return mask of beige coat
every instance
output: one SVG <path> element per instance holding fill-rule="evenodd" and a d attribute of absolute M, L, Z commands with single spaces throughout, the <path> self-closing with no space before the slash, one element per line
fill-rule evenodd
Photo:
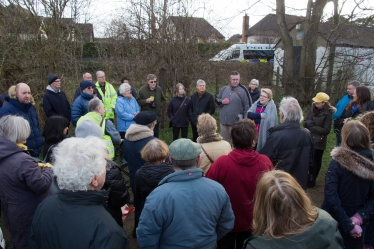
<path fill-rule="evenodd" d="M 223 155 L 227 155 L 232 149 L 230 144 L 222 138 L 219 134 L 215 133 L 207 136 L 201 136 L 197 138 L 197 142 L 201 145 L 213 161 L 214 161 L 219 157 Z M 209 160 L 203 150 L 200 155 L 200 159 L 199 166 L 204 172 L 205 175 L 212 163 Z"/>

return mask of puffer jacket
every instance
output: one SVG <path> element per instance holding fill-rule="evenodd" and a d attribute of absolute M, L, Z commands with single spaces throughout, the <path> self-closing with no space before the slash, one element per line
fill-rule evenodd
<path fill-rule="evenodd" d="M 81 94 L 74 102 L 71 109 L 71 122 L 75 127 L 78 120 L 81 116 L 83 116 L 88 113 L 88 103 L 93 97 L 93 95 L 90 95 L 84 92 L 81 92 Z"/>
<path fill-rule="evenodd" d="M 14 143 L 0 135 L 0 196 L 4 220 L 10 234 L 11 240 L 15 248 L 27 248 L 31 226 L 35 211 L 43 199 L 47 197 L 47 192 L 51 185 L 53 172 L 50 167 L 41 171 L 34 159 Z"/>
<path fill-rule="evenodd" d="M 144 203 L 147 197 L 158 185 L 161 180 L 166 176 L 174 172 L 172 165 L 165 163 L 154 165 L 156 164 L 145 163 L 141 168 L 137 170 L 135 177 L 135 189 L 134 191 L 138 198 Z"/>
<path fill-rule="evenodd" d="M 322 206 L 339 224 L 339 229 L 344 240 L 350 239 L 349 231 L 354 228 L 350 219 L 357 212 L 362 218 L 364 223 L 362 227 L 364 229 L 367 222 L 374 213 L 374 164 L 371 149 L 358 149 L 352 150 L 342 147 L 337 147 L 331 151 L 332 160 L 326 173 L 324 193 L 325 197 Z"/>
<path fill-rule="evenodd" d="M 37 114 L 35 109 L 32 103 L 24 104 L 20 103 L 18 100 L 9 98 L 10 97 L 6 96 L 5 100 L 9 102 L 3 106 L 0 110 L 0 118 L 6 115 L 11 115 L 20 116 L 26 119 L 29 123 L 31 132 L 29 136 L 26 141 L 26 145 L 30 151 L 30 154 L 35 157 L 38 157 L 41 152 L 44 143 L 43 138 L 41 133 Z"/>
<path fill-rule="evenodd" d="M 325 105 L 327 107 L 322 110 L 315 116 L 313 112 L 313 109 L 309 112 L 303 123 L 304 127 L 308 129 L 310 131 L 313 138 L 314 144 L 314 148 L 320 150 L 324 150 L 326 149 L 327 137 L 330 132 L 332 124 L 332 115 L 335 113 L 336 109 L 335 107 L 329 107 Z M 312 108 L 315 108 L 314 103 Z"/>

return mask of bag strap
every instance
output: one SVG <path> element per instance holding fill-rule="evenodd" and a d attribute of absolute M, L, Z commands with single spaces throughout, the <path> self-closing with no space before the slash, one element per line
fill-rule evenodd
<path fill-rule="evenodd" d="M 183 105 L 187 97 L 186 96 L 182 103 L 179 107 L 178 110 L 173 114 L 176 115 Z"/>
<path fill-rule="evenodd" d="M 206 151 L 200 143 L 200 145 L 203 151 L 211 163 L 212 165 L 214 161 L 213 159 L 212 161 L 212 159 Z"/>
<path fill-rule="evenodd" d="M 54 145 L 51 145 L 47 151 L 46 155 L 43 160 L 42 163 L 47 163 L 47 158 L 49 155 L 49 154 L 51 151 L 56 145 L 57 144 L 52 144 Z"/>

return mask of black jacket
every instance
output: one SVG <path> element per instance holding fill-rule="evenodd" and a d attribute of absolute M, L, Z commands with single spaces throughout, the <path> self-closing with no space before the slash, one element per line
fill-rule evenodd
<path fill-rule="evenodd" d="M 170 120 L 175 127 L 188 127 L 189 123 L 189 108 L 190 100 L 191 99 L 184 96 L 182 97 L 173 97 L 170 101 L 167 109 L 167 113 Z"/>
<path fill-rule="evenodd" d="M 205 92 L 200 99 L 197 93 L 192 94 L 191 99 L 191 101 L 189 107 L 189 114 L 190 120 L 192 125 L 196 126 L 197 124 L 197 119 L 200 114 L 204 113 L 208 113 L 211 115 L 213 115 L 215 111 L 215 104 L 214 100 L 213 95 L 207 92 Z"/>
<path fill-rule="evenodd" d="M 333 218 L 338 221 L 340 227 L 345 232 L 351 231 L 353 227 L 350 217 L 354 215 L 356 212 L 360 214 L 365 224 L 373 213 L 374 209 L 374 166 L 372 152 L 370 149 L 361 149 L 351 150 L 341 147 L 337 147 L 331 151 L 332 160 L 327 171 L 325 181 L 325 198 L 322 207 L 325 210 L 330 213 Z"/>
<path fill-rule="evenodd" d="M 47 89 L 44 95 L 43 100 L 43 107 L 45 114 L 48 118 L 55 115 L 59 115 L 65 117 L 69 122 L 70 124 L 71 118 L 71 109 L 70 104 L 66 97 L 65 93 L 62 91 L 57 92 L 57 93 Z"/>
<path fill-rule="evenodd" d="M 88 248 L 100 248 L 105 249 L 109 248 L 128 249 L 129 245 L 128 237 L 124 230 L 115 221 L 105 209 L 103 204 L 108 198 L 106 191 L 80 191 L 76 192 L 66 191 L 61 192 L 46 199 L 39 206 L 35 214 L 31 230 L 31 234 L 28 249 L 48 249 L 52 248 L 57 249 Z"/>
<path fill-rule="evenodd" d="M 286 122 L 273 127 L 268 130 L 269 137 L 267 139 L 265 144 L 259 153 L 268 156 L 276 169 L 281 169 L 291 174 L 305 190 L 307 187 L 309 167 L 310 168 L 314 166 L 314 149 L 312 136 L 308 130 L 300 128 L 300 124 L 297 122 Z"/>
<path fill-rule="evenodd" d="M 125 181 L 122 175 L 120 167 L 112 160 L 108 160 L 107 170 L 105 182 L 103 188 L 104 189 L 109 191 L 109 196 L 108 203 L 106 207 L 107 210 L 121 227 L 123 226 L 122 220 L 122 216 L 121 207 L 128 203 L 130 196 L 126 186 Z"/>
<path fill-rule="evenodd" d="M 344 119 L 349 118 L 356 118 L 361 115 L 368 111 L 374 110 L 374 102 L 370 101 L 367 101 L 363 106 L 355 111 L 352 109 L 348 110 L 345 108 L 341 116 L 341 117 L 334 121 L 334 128 L 341 129 L 344 124 Z"/>
<path fill-rule="evenodd" d="M 251 96 L 252 100 L 252 104 L 253 103 L 258 100 L 260 96 L 260 92 L 258 88 L 255 88 L 255 89 L 252 93 L 251 90 L 252 89 L 248 88 L 248 91 Z"/>
<path fill-rule="evenodd" d="M 135 177 L 135 189 L 134 191 L 138 198 L 144 203 L 148 195 L 157 187 L 159 182 L 166 176 L 174 172 L 174 170 L 172 166 L 166 163 L 164 163 L 157 165 L 147 163 L 137 170 Z"/>

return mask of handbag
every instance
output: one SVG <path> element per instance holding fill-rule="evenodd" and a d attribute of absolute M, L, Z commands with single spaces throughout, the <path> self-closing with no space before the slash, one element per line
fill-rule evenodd
<path fill-rule="evenodd" d="M 185 97 L 185 98 L 181 104 L 178 109 L 174 114 L 174 116 L 175 116 L 183 105 L 187 97 Z M 170 119 L 169 123 L 169 127 L 170 129 L 173 125 L 172 126 L 172 122 Z"/>

